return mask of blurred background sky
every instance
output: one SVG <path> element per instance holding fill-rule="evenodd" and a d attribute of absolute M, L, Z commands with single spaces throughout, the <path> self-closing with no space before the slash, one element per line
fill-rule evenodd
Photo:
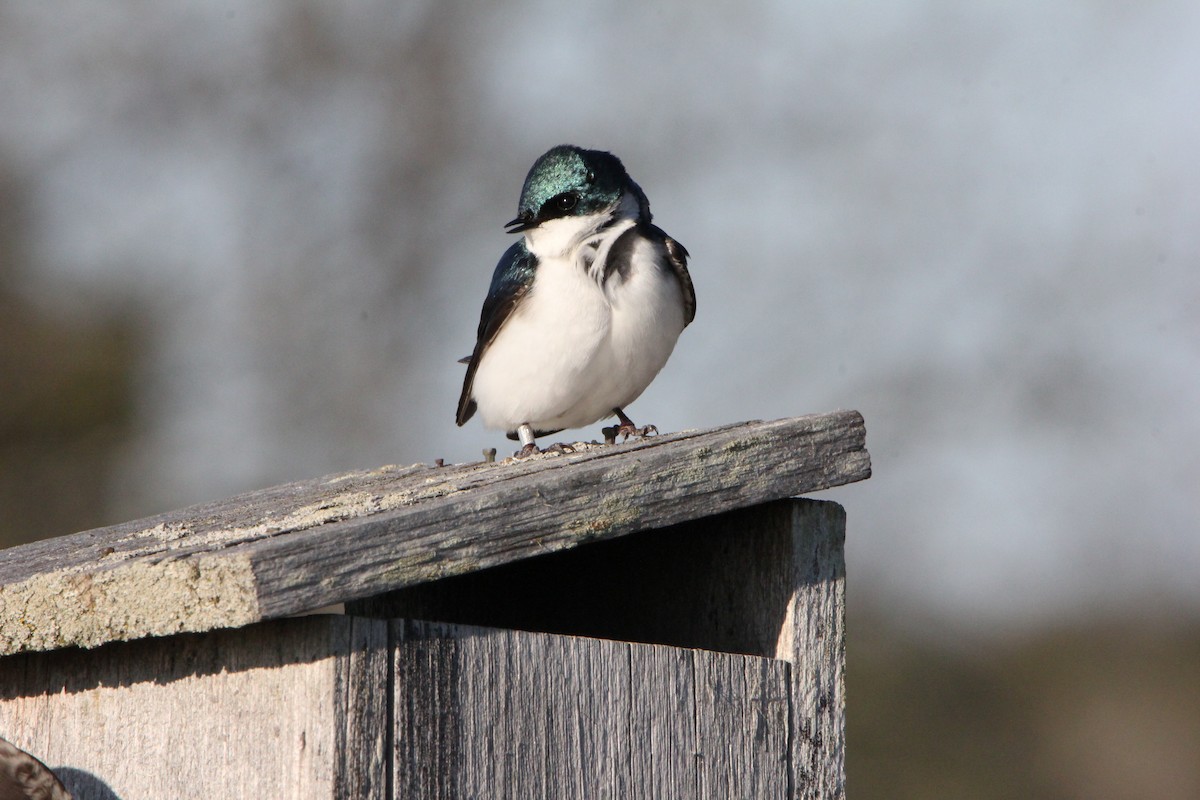
<path fill-rule="evenodd" d="M 475 421 L 458 430 L 453 413 L 482 300 L 528 167 L 546 148 L 564 141 L 615 151 L 650 197 L 657 222 L 690 250 L 699 312 L 661 375 L 629 413 L 666 431 L 851 407 L 865 414 L 875 473 L 871 481 L 824 494 L 848 507 L 850 594 L 891 627 L 951 642 L 1106 618 L 1195 623 L 1200 609 L 1200 6 L 1189 0 L 1031 2 L 579 3 L 195 2 L 1 2 L 0 13 L 0 373 L 0 490 L 9 542 L 107 524 L 282 481 L 389 463 L 478 460 L 482 448 L 513 446 Z"/>

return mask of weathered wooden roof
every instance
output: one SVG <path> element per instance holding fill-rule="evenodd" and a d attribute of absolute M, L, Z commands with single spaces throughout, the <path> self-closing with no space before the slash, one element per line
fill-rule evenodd
<path fill-rule="evenodd" d="M 0 550 L 0 655 L 244 625 L 619 536 L 861 480 L 871 475 L 863 419 L 856 411 L 838 412 L 656 436 L 616 446 L 581 447 L 577 452 L 490 464 L 392 466 L 282 485 L 145 519 Z"/>

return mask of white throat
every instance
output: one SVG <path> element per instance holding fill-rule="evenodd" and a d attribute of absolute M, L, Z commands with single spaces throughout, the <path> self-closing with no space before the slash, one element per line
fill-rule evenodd
<path fill-rule="evenodd" d="M 616 221 L 614 227 L 624 230 L 629 224 L 620 224 L 627 220 L 631 223 L 637 218 L 639 211 L 637 200 L 628 193 L 624 193 L 616 208 L 582 216 L 568 216 L 545 221 L 537 227 L 525 232 L 526 246 L 532 254 L 542 260 L 569 258 L 584 244 L 594 237 L 607 222 Z M 606 239 L 610 230 L 604 230 Z"/>

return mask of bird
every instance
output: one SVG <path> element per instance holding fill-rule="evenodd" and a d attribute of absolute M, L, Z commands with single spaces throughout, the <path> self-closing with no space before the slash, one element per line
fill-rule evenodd
<path fill-rule="evenodd" d="M 648 197 L 613 153 L 566 144 L 552 147 L 535 161 L 524 180 L 516 217 L 503 226 L 510 233 L 523 235 L 499 258 L 484 302 L 472 355 L 461 360 L 467 367 L 455 419 L 461 427 L 478 412 L 486 428 L 501 430 L 522 444 L 518 458 L 540 452 L 535 439 L 615 416 L 619 424 L 605 430 L 606 435 L 644 436 L 657 431 L 655 426 L 638 427 L 624 412 L 645 390 L 666 363 L 683 331 L 695 318 L 696 300 L 684 246 L 653 224 Z"/>

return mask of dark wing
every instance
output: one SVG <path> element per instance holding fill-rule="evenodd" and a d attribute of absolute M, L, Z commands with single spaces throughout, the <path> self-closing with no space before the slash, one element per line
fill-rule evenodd
<path fill-rule="evenodd" d="M 475 348 L 471 356 L 463 360 L 468 366 L 457 410 L 456 422 L 460 427 L 470 419 L 477 407 L 472 396 L 473 381 L 477 367 L 487 349 L 522 298 L 526 295 L 532 285 L 537 259 L 526 249 L 523 238 L 505 252 L 494 271 L 488 295 L 483 305 Z"/>
<path fill-rule="evenodd" d="M 687 267 L 688 252 L 684 246 L 669 236 L 660 228 L 654 225 L 649 225 L 651 230 L 655 236 L 659 237 L 663 243 L 667 254 L 669 264 L 679 283 L 685 306 L 685 327 L 694 320 L 696 309 L 696 301 L 694 289 Z"/>

